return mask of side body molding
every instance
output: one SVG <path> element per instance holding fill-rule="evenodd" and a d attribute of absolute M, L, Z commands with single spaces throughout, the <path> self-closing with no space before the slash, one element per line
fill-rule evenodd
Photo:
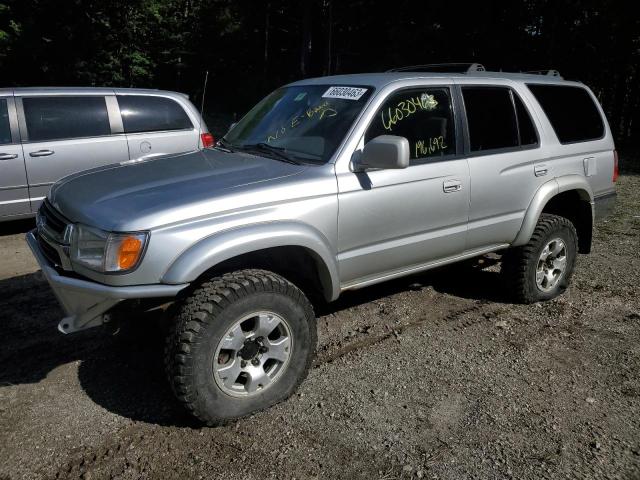
<path fill-rule="evenodd" d="M 169 267 L 163 276 L 162 283 L 171 284 L 180 284 L 192 282 L 207 270 L 224 261 L 240 255 L 268 248 L 291 246 L 304 247 L 314 258 L 325 296 L 328 301 L 334 300 L 340 295 L 340 283 L 336 255 L 325 236 L 317 230 L 305 224 L 293 222 L 269 222 L 228 230 L 206 237 L 182 253 Z"/>
<path fill-rule="evenodd" d="M 591 204 L 593 216 L 593 193 L 591 188 L 585 177 L 578 175 L 568 175 L 552 179 L 541 186 L 536 193 L 529 206 L 525 215 L 522 226 L 512 246 L 518 246 L 525 245 L 530 239 L 533 233 L 538 220 L 544 208 L 550 199 L 560 193 L 571 190 L 576 190 L 583 199 Z"/>

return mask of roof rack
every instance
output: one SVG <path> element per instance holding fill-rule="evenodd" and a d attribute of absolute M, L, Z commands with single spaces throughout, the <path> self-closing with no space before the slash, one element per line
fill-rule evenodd
<path fill-rule="evenodd" d="M 538 70 L 526 71 L 522 73 L 529 74 L 533 74 L 549 76 L 562 78 L 558 70 L 552 69 L 548 69 L 550 70 Z"/>
<path fill-rule="evenodd" d="M 453 73 L 482 72 L 486 71 L 485 67 L 481 64 L 477 63 L 438 63 L 434 64 L 429 64 L 400 67 L 387 70 L 387 72 L 432 72 Z"/>

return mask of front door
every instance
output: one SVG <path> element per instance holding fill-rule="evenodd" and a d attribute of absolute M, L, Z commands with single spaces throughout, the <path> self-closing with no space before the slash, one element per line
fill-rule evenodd
<path fill-rule="evenodd" d="M 10 216 L 29 214 L 31 211 L 30 207 L 28 186 L 23 155 L 18 132 L 16 115 L 13 96 L 9 95 L 0 97 L 0 220 Z"/>
<path fill-rule="evenodd" d="M 67 175 L 100 166 L 129 160 L 125 135 L 112 135 L 111 124 L 104 96 L 82 96 L 58 95 L 56 96 L 25 96 L 18 100 L 23 119 L 21 127 L 23 146 L 33 211 L 36 210 L 54 182 Z"/>
<path fill-rule="evenodd" d="M 347 172 L 338 174 L 339 200 L 339 266 L 343 288 L 361 285 L 420 268 L 426 264 L 458 255 L 465 249 L 469 202 L 469 174 L 467 160 L 458 157 L 457 140 L 451 89 L 447 87 L 425 87 L 398 90 L 389 95 L 373 118 L 362 140 L 361 146 L 378 135 L 395 135 L 407 138 L 410 144 L 411 160 L 409 168 L 397 170 L 376 170 L 359 173 Z"/>

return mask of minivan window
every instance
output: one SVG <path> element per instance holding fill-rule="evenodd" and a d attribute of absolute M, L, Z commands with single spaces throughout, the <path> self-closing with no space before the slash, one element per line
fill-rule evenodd
<path fill-rule="evenodd" d="M 588 141 L 602 138 L 604 134 L 604 123 L 599 111 L 587 90 L 581 87 L 556 85 L 528 84 L 528 87 L 537 99 L 549 120 L 560 142 L 564 144 L 568 143 Z"/>
<path fill-rule="evenodd" d="M 511 148 L 519 146 L 518 133 L 515 112 L 510 89 L 497 87 L 463 87 L 462 91 L 467 119 L 471 152 Z"/>
<path fill-rule="evenodd" d="M 0 99 L 0 144 L 8 144 L 12 142 L 10 126 L 8 112 L 7 103 L 7 99 Z"/>
<path fill-rule="evenodd" d="M 122 117 L 124 129 L 125 133 L 134 133 L 189 129 L 193 128 L 192 123 L 183 109 L 178 103 L 171 99 L 155 96 L 123 95 L 117 97 Z"/>
<path fill-rule="evenodd" d="M 105 99 L 101 96 L 72 97 L 68 96 L 57 96 L 53 97 L 26 97 L 22 99 L 29 141 L 39 141 L 101 136 L 110 134 L 110 126 Z"/>
<path fill-rule="evenodd" d="M 430 158 L 434 158 L 456 153 L 455 128 L 451 98 L 449 88 L 412 88 L 393 93 L 385 101 L 374 117 L 372 122 L 365 134 L 365 143 L 374 138 L 381 135 L 395 135 L 407 138 L 410 146 L 410 159 L 415 160 Z"/>

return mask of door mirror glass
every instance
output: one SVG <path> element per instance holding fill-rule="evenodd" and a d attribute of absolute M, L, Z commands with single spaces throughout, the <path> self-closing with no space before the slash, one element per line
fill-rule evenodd
<path fill-rule="evenodd" d="M 409 141 L 403 137 L 391 135 L 381 135 L 374 138 L 367 143 L 356 163 L 356 170 L 361 171 L 368 169 L 403 169 L 409 167 L 410 151 Z"/>

